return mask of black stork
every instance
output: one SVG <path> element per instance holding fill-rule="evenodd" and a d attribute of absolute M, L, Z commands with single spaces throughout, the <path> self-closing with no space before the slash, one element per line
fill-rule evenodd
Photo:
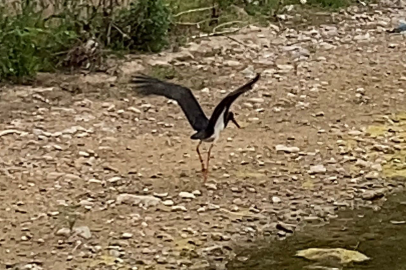
<path fill-rule="evenodd" d="M 175 100 L 180 105 L 190 124 L 196 132 L 191 137 L 192 140 L 200 140 L 196 148 L 201 164 L 205 183 L 207 179 L 211 151 L 221 132 L 231 120 L 238 128 L 241 128 L 234 118 L 233 112 L 229 111 L 231 105 L 240 95 L 252 89 L 253 85 L 259 80 L 261 74 L 257 73 L 256 76 L 244 85 L 230 93 L 216 106 L 210 118 L 207 118 L 198 102 L 190 89 L 186 87 L 173 83 L 165 82 L 158 79 L 143 74 L 135 76 L 132 81 L 135 85 L 136 92 L 142 96 L 155 95 L 160 96 L 164 96 L 169 99 Z M 212 143 L 208 151 L 207 164 L 206 169 L 199 148 L 202 142 L 207 142 Z"/>

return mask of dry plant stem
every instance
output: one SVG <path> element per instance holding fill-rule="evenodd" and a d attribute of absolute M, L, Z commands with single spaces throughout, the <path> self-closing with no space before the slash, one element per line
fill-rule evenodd
<path fill-rule="evenodd" d="M 240 41 L 235 38 L 229 36 L 225 36 L 229 39 L 243 46 L 247 49 L 256 51 L 257 53 L 258 51 L 258 49 L 253 48 L 243 42 Z"/>
<path fill-rule="evenodd" d="M 243 21 L 229 21 L 231 22 L 226 22 L 219 25 L 215 27 L 214 27 L 212 32 L 215 33 L 216 33 L 216 30 L 221 27 L 238 23 L 247 23 Z"/>
<path fill-rule="evenodd" d="M 209 37 L 214 36 L 221 36 L 223 35 L 235 33 L 247 27 L 249 25 L 247 25 L 241 28 L 230 30 L 219 32 L 210 33 L 206 33 L 198 35 L 191 36 L 190 38 L 193 39 Z"/>
<path fill-rule="evenodd" d="M 112 22 L 111 25 L 113 27 L 125 38 L 130 39 L 129 35 L 123 32 L 117 25 Z"/>
<path fill-rule="evenodd" d="M 245 47 L 248 47 L 248 45 L 232 37 L 228 36 L 226 36 L 227 38 Z"/>
<path fill-rule="evenodd" d="M 210 18 L 197 22 L 176 22 L 177 25 L 192 26 L 197 26 L 195 27 L 200 28 L 200 25 L 207 22 L 213 21 L 215 19 Z"/>
<path fill-rule="evenodd" d="M 175 17 L 175 18 L 180 16 L 186 14 L 197 12 L 206 11 L 206 10 L 210 10 L 216 7 L 217 6 L 209 6 L 211 7 L 206 7 L 194 9 L 184 11 L 174 15 L 173 17 Z"/>

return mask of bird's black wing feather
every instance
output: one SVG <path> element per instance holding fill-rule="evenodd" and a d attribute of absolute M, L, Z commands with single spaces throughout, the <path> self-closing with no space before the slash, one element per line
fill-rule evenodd
<path fill-rule="evenodd" d="M 175 100 L 179 104 L 187 118 L 194 130 L 199 131 L 205 129 L 207 126 L 209 121 L 190 89 L 177 84 L 161 81 L 161 80 L 144 75 L 138 75 L 133 78 L 132 82 L 136 84 L 135 90 L 140 94 L 145 96 L 148 95 L 153 95 L 164 96 L 170 99 Z"/>
<path fill-rule="evenodd" d="M 209 122 L 209 126 L 214 127 L 215 124 L 218 118 L 226 107 L 227 110 L 226 113 L 230 107 L 235 100 L 242 94 L 252 89 L 253 85 L 258 81 L 260 77 L 260 73 L 256 73 L 258 74 L 251 80 L 244 85 L 235 90 L 227 95 L 215 108 L 210 118 Z"/>

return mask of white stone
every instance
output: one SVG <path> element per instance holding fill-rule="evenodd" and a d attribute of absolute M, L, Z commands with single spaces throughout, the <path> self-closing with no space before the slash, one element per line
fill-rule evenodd
<path fill-rule="evenodd" d="M 180 192 L 179 195 L 179 197 L 186 199 L 194 199 L 195 197 L 196 196 L 192 193 L 186 192 Z"/>

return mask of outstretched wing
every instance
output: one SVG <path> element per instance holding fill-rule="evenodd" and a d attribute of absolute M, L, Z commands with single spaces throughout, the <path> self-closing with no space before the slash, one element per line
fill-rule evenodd
<path fill-rule="evenodd" d="M 164 96 L 170 99 L 175 100 L 179 104 L 187 118 L 190 124 L 194 130 L 198 131 L 202 130 L 206 128 L 209 121 L 190 89 L 184 87 L 177 84 L 166 82 L 160 80 L 146 75 L 139 75 L 134 77 L 132 81 L 136 86 L 135 90 L 140 94 L 145 96 L 152 95 Z"/>
<path fill-rule="evenodd" d="M 224 115 L 226 116 L 229 109 L 233 102 L 242 94 L 252 89 L 253 85 L 258 81 L 260 77 L 260 73 L 256 73 L 258 74 L 251 80 L 244 85 L 230 93 L 216 106 L 211 116 L 209 121 L 209 125 L 214 126 L 216 121 L 223 112 L 225 108 L 226 110 Z"/>

